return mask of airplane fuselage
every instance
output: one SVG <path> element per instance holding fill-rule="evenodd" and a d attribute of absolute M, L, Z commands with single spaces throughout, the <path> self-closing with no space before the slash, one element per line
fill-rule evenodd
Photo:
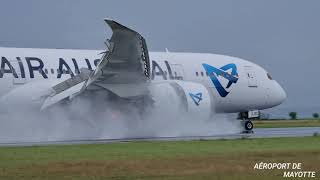
<path fill-rule="evenodd" d="M 150 52 L 150 67 L 151 71 L 150 78 L 153 82 L 170 80 L 177 81 L 187 81 L 199 83 L 209 89 L 213 95 L 215 104 L 214 109 L 217 112 L 240 112 L 244 111 L 265 109 L 281 104 L 286 97 L 286 94 L 279 84 L 274 80 L 270 76 L 264 69 L 257 65 L 248 61 L 233 57 L 213 54 L 193 53 Z M 7 48 L 0 48 L 0 56 L 1 60 L 0 73 L 0 97 L 5 95 L 16 88 L 35 81 L 45 81 L 57 83 L 65 80 L 80 73 L 81 68 L 86 68 L 91 70 L 95 69 L 101 57 L 99 50 L 78 50 L 56 49 Z M 24 92 L 32 94 L 34 92 Z"/>

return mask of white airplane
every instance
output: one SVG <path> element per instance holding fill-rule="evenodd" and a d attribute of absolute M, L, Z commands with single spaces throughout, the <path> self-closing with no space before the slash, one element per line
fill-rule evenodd
<path fill-rule="evenodd" d="M 1 102 L 17 102 L 28 106 L 35 102 L 40 103 L 39 110 L 43 110 L 59 104 L 73 100 L 78 97 L 92 95 L 99 93 L 107 94 L 110 101 L 116 101 L 134 104 L 142 113 L 147 106 L 161 104 L 173 106 L 181 112 L 191 116 L 210 119 L 214 113 L 240 113 L 240 118 L 244 119 L 244 128 L 252 131 L 253 125 L 250 119 L 257 110 L 267 109 L 281 104 L 286 98 L 286 94 L 282 87 L 276 81 L 272 79 L 269 73 L 261 67 L 253 63 L 239 58 L 222 55 L 199 53 L 153 52 L 149 52 L 144 38 L 138 33 L 112 20 L 104 20 L 111 28 L 113 32 L 111 39 L 106 41 L 107 50 L 103 52 L 99 50 L 84 50 L 17 48 L 0 48 L 1 65 L 0 74 L 0 92 Z M 43 94 L 44 90 L 49 93 Z"/>

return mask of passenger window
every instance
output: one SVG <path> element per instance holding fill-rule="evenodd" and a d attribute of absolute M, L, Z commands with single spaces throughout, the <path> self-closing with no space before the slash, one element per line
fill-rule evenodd
<path fill-rule="evenodd" d="M 196 76 L 198 76 L 198 72 L 196 72 Z"/>
<path fill-rule="evenodd" d="M 45 69 L 45 74 L 48 74 L 48 69 Z"/>
<path fill-rule="evenodd" d="M 204 75 L 202 71 L 201 74 L 202 77 Z"/>
<path fill-rule="evenodd" d="M 51 69 L 51 74 L 54 74 L 54 69 Z"/>

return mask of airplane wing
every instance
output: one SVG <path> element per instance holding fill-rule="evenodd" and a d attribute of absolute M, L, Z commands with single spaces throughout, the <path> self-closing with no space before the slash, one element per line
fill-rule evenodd
<path fill-rule="evenodd" d="M 101 83 L 114 84 L 120 84 L 137 83 L 146 82 L 149 78 L 150 69 L 149 66 L 149 59 L 147 47 L 144 38 L 138 33 L 114 21 L 110 20 L 104 20 L 111 28 L 113 32 L 111 39 L 106 42 L 108 49 L 104 54 L 99 63 L 95 71 L 93 76 L 90 77 L 86 84 L 88 86 L 93 83 L 97 85 Z"/>
<path fill-rule="evenodd" d="M 150 64 L 147 46 L 144 38 L 138 33 L 120 24 L 115 21 L 106 19 L 105 22 L 109 25 L 113 32 L 111 39 L 106 41 L 107 49 L 103 54 L 96 69 L 92 72 L 88 72 L 88 70 L 82 69 L 80 74 L 60 83 L 52 88 L 52 93 L 44 102 L 41 109 L 43 109 L 60 101 L 66 98 L 72 98 L 86 91 L 101 89 L 106 89 L 116 94 L 121 97 L 132 97 L 146 94 L 148 90 L 147 87 L 150 75 Z"/>

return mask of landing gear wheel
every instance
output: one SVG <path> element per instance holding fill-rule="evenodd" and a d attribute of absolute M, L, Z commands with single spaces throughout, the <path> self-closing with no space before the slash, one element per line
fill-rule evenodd
<path fill-rule="evenodd" d="M 242 123 L 244 129 L 242 133 L 249 134 L 253 133 L 253 123 L 249 120 L 243 120 Z"/>
<path fill-rule="evenodd" d="M 252 122 L 248 120 L 247 122 L 246 120 L 244 124 L 245 130 L 249 131 L 252 131 L 253 127 L 253 123 Z"/>

